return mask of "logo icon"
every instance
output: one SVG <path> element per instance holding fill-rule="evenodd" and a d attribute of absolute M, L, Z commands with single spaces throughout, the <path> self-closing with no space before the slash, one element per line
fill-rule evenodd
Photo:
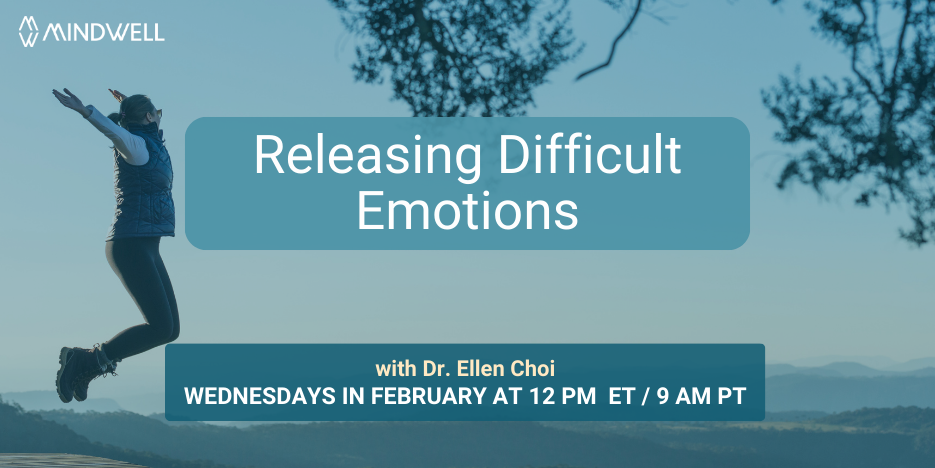
<path fill-rule="evenodd" d="M 20 33 L 19 34 L 24 47 L 34 47 L 39 34 L 39 29 L 33 17 L 31 16 L 24 16 L 24 17 L 19 28 Z M 24 25 L 27 29 L 27 35 L 24 39 L 23 32 Z"/>

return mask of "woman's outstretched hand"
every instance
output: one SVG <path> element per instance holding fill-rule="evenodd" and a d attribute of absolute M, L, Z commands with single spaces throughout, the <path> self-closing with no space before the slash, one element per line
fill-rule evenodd
<path fill-rule="evenodd" d="M 126 96 L 118 91 L 110 89 L 108 89 L 112 94 L 114 98 L 118 101 L 118 103 L 127 98 L 126 97 Z"/>
<path fill-rule="evenodd" d="M 91 114 L 91 111 L 84 106 L 80 99 L 66 88 L 63 88 L 65 94 L 53 89 L 53 94 L 59 101 L 62 105 L 73 110 L 74 110 L 86 118 Z"/>

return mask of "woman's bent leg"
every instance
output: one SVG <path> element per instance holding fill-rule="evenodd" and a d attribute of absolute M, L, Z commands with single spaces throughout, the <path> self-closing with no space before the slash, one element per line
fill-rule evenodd
<path fill-rule="evenodd" d="M 171 341 L 177 334 L 178 313 L 173 292 L 158 250 L 160 237 L 143 237 L 141 238 L 117 239 L 106 243 L 105 251 L 108 261 L 143 315 L 145 323 L 124 330 L 102 345 L 104 352 L 109 359 L 116 361 L 138 354 Z"/>

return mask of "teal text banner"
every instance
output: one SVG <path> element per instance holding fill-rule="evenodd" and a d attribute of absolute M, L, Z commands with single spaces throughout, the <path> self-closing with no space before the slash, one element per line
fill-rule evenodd
<path fill-rule="evenodd" d="M 190 242 L 200 249 L 444 250 L 505 249 L 511 250 L 736 249 L 746 241 L 750 228 L 750 135 L 742 122 L 732 118 L 201 118 L 192 123 L 186 132 L 185 178 L 185 233 Z"/>
<path fill-rule="evenodd" d="M 759 344 L 170 344 L 166 346 L 166 418 L 173 421 L 667 421 L 762 421 L 765 416 L 765 347 Z"/>

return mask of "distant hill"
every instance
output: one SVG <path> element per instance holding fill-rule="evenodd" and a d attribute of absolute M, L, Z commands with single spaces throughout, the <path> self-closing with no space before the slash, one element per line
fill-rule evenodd
<path fill-rule="evenodd" d="M 755 466 L 783 468 L 793 466 L 783 457 L 766 457 L 747 451 L 716 452 L 700 448 L 669 447 L 629 436 L 572 432 L 529 422 L 399 422 L 278 424 L 252 426 L 245 429 L 207 425 L 169 426 L 155 419 L 130 413 L 80 413 L 57 411 L 40 413 L 45 418 L 57 421 L 94 440 L 105 441 L 135 450 L 148 451 L 179 459 L 208 459 L 231 465 L 276 468 L 318 467 L 323 468 L 379 467 L 384 468 L 446 468 L 463 467 L 514 468 L 534 466 L 639 467 L 697 467 L 726 468 Z"/>
<path fill-rule="evenodd" d="M 800 423 L 611 423 L 590 428 L 601 433 L 612 433 L 642 437 L 648 441 L 673 447 L 705 447 L 710 450 L 725 451 L 745 451 L 757 453 L 769 459 L 781 458 L 786 459 L 789 467 L 894 468 L 930 468 L 935 465 L 935 455 L 919 445 L 919 433 L 901 433 L 871 430 L 856 430 L 852 428 L 808 421 Z"/>
<path fill-rule="evenodd" d="M 922 431 L 935 430 L 935 409 L 914 407 L 898 407 L 885 409 L 877 408 L 867 408 L 830 415 L 817 419 L 815 423 L 854 427 L 867 428 L 882 431 L 891 431 L 909 433 Z"/>
<path fill-rule="evenodd" d="M 135 394 L 115 396 L 113 398 L 123 409 L 145 415 L 165 412 L 165 395 L 162 391 L 144 394 Z"/>
<path fill-rule="evenodd" d="M 819 367 L 836 362 L 855 362 L 876 369 L 883 369 L 902 364 L 890 358 L 883 356 L 866 356 L 844 355 L 827 355 L 823 356 L 816 356 L 788 361 L 786 362 L 795 366 L 806 367 Z M 915 368 L 904 369 L 907 370 L 914 370 Z M 927 367 L 922 365 L 917 368 Z"/>
<path fill-rule="evenodd" d="M 821 411 L 781 411 L 779 412 L 767 412 L 764 421 L 773 422 L 798 422 L 816 420 L 828 416 L 828 413 Z"/>
<path fill-rule="evenodd" d="M 928 357 L 926 358 L 920 358 L 911 360 L 906 362 L 884 367 L 883 370 L 898 371 L 909 371 L 929 367 L 935 367 L 935 357 Z"/>
<path fill-rule="evenodd" d="M 179 461 L 158 455 L 125 449 L 99 443 L 94 443 L 63 425 L 41 418 L 38 414 L 23 411 L 20 407 L 0 401 L 0 453 L 65 453 L 95 456 L 155 468 L 224 468 L 217 464 L 201 461 Z"/>
<path fill-rule="evenodd" d="M 195 421 L 170 421 L 165 418 L 165 413 L 159 413 L 157 414 L 150 414 L 148 417 L 155 420 L 167 425 L 172 426 L 203 426 L 207 425 L 207 423 Z M 51 415 L 47 415 L 51 419 L 55 419 L 55 416 Z"/>
<path fill-rule="evenodd" d="M 766 364 L 766 377 L 781 375 L 796 374 L 829 376 L 834 377 L 905 377 L 909 376 L 926 377 L 935 376 L 935 367 L 926 367 L 903 371 L 891 370 L 882 370 L 874 368 L 855 362 L 836 362 L 817 367 L 800 367 L 789 364 Z"/>
<path fill-rule="evenodd" d="M 898 407 L 890 409 L 869 408 L 827 416 L 814 421 L 820 424 L 829 424 L 871 429 L 878 431 L 886 431 L 914 435 L 914 448 L 928 454 L 935 455 L 935 409 L 912 407 Z"/>
<path fill-rule="evenodd" d="M 842 377 L 802 374 L 785 374 L 766 378 L 766 410 L 771 412 L 788 411 L 811 411 L 838 412 L 855 410 L 867 407 L 890 408 L 901 406 L 913 406 L 935 408 L 935 377 L 888 376 L 882 377 Z"/>
<path fill-rule="evenodd" d="M 17 392 L 5 393 L 0 396 L 4 401 L 18 403 L 25 411 L 67 409 L 79 412 L 91 411 L 104 412 L 110 412 L 122 410 L 121 406 L 115 401 L 109 398 L 90 398 L 83 402 L 74 401 L 68 404 L 62 403 L 56 391 L 30 391 L 26 392 Z"/>
<path fill-rule="evenodd" d="M 912 423 L 900 431 L 891 431 L 892 424 L 856 426 L 855 421 L 875 419 L 868 416 L 843 418 L 840 425 L 829 416 L 822 419 L 798 422 L 740 423 L 538 423 L 486 422 L 454 423 L 399 422 L 275 424 L 254 426 L 244 429 L 206 425 L 169 426 L 156 419 L 129 413 L 94 414 L 61 411 L 42 413 L 43 417 L 54 419 L 95 440 L 108 440 L 122 446 L 183 459 L 197 457 L 239 466 L 253 465 L 266 468 L 287 468 L 313 466 L 323 468 L 377 467 L 382 468 L 511 468 L 545 466 L 682 468 L 687 467 L 762 467 L 933 468 L 935 457 L 920 442 L 922 424 Z M 879 410 L 878 421 L 927 421 L 927 412 L 921 417 L 902 409 Z M 803 417 L 816 414 L 800 413 Z"/>
<path fill-rule="evenodd" d="M 5 401 L 17 403 L 27 411 L 64 410 L 73 410 L 77 412 L 93 411 L 100 412 L 110 412 L 126 410 L 145 415 L 164 412 L 165 393 L 157 392 L 145 394 L 133 394 L 110 398 L 90 398 L 83 402 L 73 401 L 67 404 L 61 402 L 56 392 L 46 390 L 44 391 L 10 392 L 0 395 Z"/>

